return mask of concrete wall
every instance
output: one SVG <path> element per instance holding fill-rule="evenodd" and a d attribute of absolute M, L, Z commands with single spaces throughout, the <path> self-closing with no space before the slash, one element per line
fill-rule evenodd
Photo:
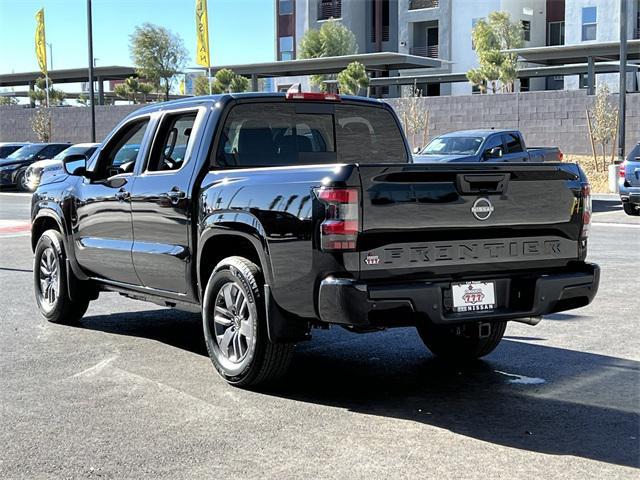
<path fill-rule="evenodd" d="M 527 143 L 531 146 L 559 146 L 564 153 L 587 154 L 591 151 L 585 110 L 595 102 L 595 97 L 589 97 L 582 91 L 563 91 L 529 92 L 517 94 L 477 95 L 423 98 L 419 100 L 429 112 L 429 137 L 455 130 L 479 128 L 517 128 L 523 131 Z M 53 141 L 90 142 L 90 109 L 81 107 L 53 108 Z M 19 141 L 36 140 L 29 123 L 35 110 L 16 106 L 2 106 L 0 110 L 0 141 Z M 96 106 L 96 121 L 97 141 L 102 140 L 119 121 L 140 106 Z M 627 119 L 626 128 L 627 152 L 640 138 L 640 94 L 627 94 Z M 400 99 L 388 99 L 390 104 L 397 108 Z M 617 95 L 612 99 L 617 103 Z"/>
<path fill-rule="evenodd" d="M 596 97 L 588 97 L 584 91 L 546 91 L 514 94 L 456 96 L 446 97 L 427 97 L 419 100 L 429 112 L 429 137 L 456 130 L 480 128 L 506 128 L 521 129 L 529 146 L 558 146 L 564 153 L 581 154 L 590 154 L 591 150 L 585 110 L 594 103 Z M 627 151 L 640 140 L 640 94 L 627 94 L 626 137 Z M 399 110 L 398 103 L 407 99 L 388 99 L 389 103 Z M 612 99 L 617 106 L 617 95 L 613 95 Z M 418 135 L 417 144 L 421 144 L 421 135 Z"/>
<path fill-rule="evenodd" d="M 90 142 L 91 126 L 90 108 L 82 107 L 56 107 L 52 110 L 52 141 L 68 141 L 72 143 Z M 31 120 L 36 110 L 19 106 L 0 106 L 0 141 L 38 141 L 31 127 Z M 129 106 L 96 106 L 96 140 L 100 141 L 112 130 L 115 125 L 127 115 L 141 106 L 139 104 Z"/>

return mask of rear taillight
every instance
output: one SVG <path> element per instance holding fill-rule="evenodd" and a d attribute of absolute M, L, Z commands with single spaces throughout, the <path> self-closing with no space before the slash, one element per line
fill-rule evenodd
<path fill-rule="evenodd" d="M 626 161 L 625 161 L 619 164 L 619 177 L 621 178 L 625 178 L 625 175 Z"/>
<path fill-rule="evenodd" d="M 586 239 L 589 234 L 592 216 L 592 201 L 589 184 L 583 184 L 581 189 L 582 197 L 582 233 L 581 238 Z"/>
<path fill-rule="evenodd" d="M 325 218 L 320 225 L 320 242 L 322 251 L 333 251 L 338 250 L 342 251 L 355 250 L 358 234 L 360 229 L 359 222 L 359 213 L 358 188 L 345 188 L 323 187 L 315 190 L 317 198 L 325 205 Z"/>
<path fill-rule="evenodd" d="M 559 150 L 558 153 L 558 161 L 562 162 L 564 157 L 564 156 L 563 152 Z"/>

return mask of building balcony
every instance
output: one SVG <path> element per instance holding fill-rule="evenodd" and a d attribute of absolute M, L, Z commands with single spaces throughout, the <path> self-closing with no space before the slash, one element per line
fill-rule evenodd
<path fill-rule="evenodd" d="M 342 2 L 341 0 L 320 0 L 318 3 L 318 20 L 327 20 L 331 18 L 341 18 L 342 16 L 341 6 Z"/>
<path fill-rule="evenodd" d="M 425 9 L 430 8 L 438 8 L 440 0 L 409 0 L 409 10 Z"/>
<path fill-rule="evenodd" d="M 409 52 L 412 55 L 424 57 L 434 58 L 438 58 L 439 52 L 439 45 L 432 45 L 428 46 L 424 46 L 410 47 Z"/>

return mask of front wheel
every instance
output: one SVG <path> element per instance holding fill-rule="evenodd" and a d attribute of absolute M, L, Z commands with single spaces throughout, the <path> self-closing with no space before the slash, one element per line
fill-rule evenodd
<path fill-rule="evenodd" d="M 502 339 L 506 328 L 506 322 L 496 322 L 490 324 L 490 331 L 487 336 L 481 334 L 482 329 L 486 328 L 486 324 L 480 325 L 476 323 L 472 323 L 453 326 L 445 325 L 436 325 L 429 323 L 425 323 L 418 326 L 417 330 L 423 342 L 434 355 L 453 361 L 468 361 L 482 357 L 489 354 L 496 348 Z"/>
<path fill-rule="evenodd" d="M 221 376 L 230 384 L 242 387 L 251 387 L 270 382 L 282 376 L 289 366 L 294 348 L 294 344 L 272 344 L 268 337 L 264 301 L 261 291 L 263 284 L 261 273 L 257 265 L 242 257 L 228 257 L 217 265 L 210 278 L 205 290 L 203 302 L 203 329 L 208 352 L 214 366 Z"/>
<path fill-rule="evenodd" d="M 628 215 L 632 216 L 636 216 L 640 215 L 640 210 L 634 205 L 628 202 L 624 202 L 623 205 L 624 212 Z"/>
<path fill-rule="evenodd" d="M 30 190 L 26 176 L 26 172 L 22 170 L 16 177 L 16 186 L 17 190 L 24 192 L 26 192 Z"/>
<path fill-rule="evenodd" d="M 40 237 L 36 246 L 33 271 L 34 275 L 34 287 L 36 299 L 40 312 L 48 321 L 55 323 L 72 324 L 80 320 L 88 308 L 89 302 L 88 298 L 71 299 L 67 290 L 67 275 L 74 275 L 66 270 L 66 259 L 61 234 L 55 230 L 47 230 Z"/>

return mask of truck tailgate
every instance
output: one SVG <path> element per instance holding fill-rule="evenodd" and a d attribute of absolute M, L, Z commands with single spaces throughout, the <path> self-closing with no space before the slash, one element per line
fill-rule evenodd
<path fill-rule="evenodd" d="M 426 273 L 448 275 L 452 274 L 541 267 L 541 262 L 550 267 L 566 265 L 569 261 L 577 259 L 581 219 L 579 210 L 581 190 L 579 169 L 571 164 L 453 164 L 359 165 L 362 188 L 362 224 L 359 238 L 360 276 L 367 277 L 403 275 L 418 276 Z"/>

